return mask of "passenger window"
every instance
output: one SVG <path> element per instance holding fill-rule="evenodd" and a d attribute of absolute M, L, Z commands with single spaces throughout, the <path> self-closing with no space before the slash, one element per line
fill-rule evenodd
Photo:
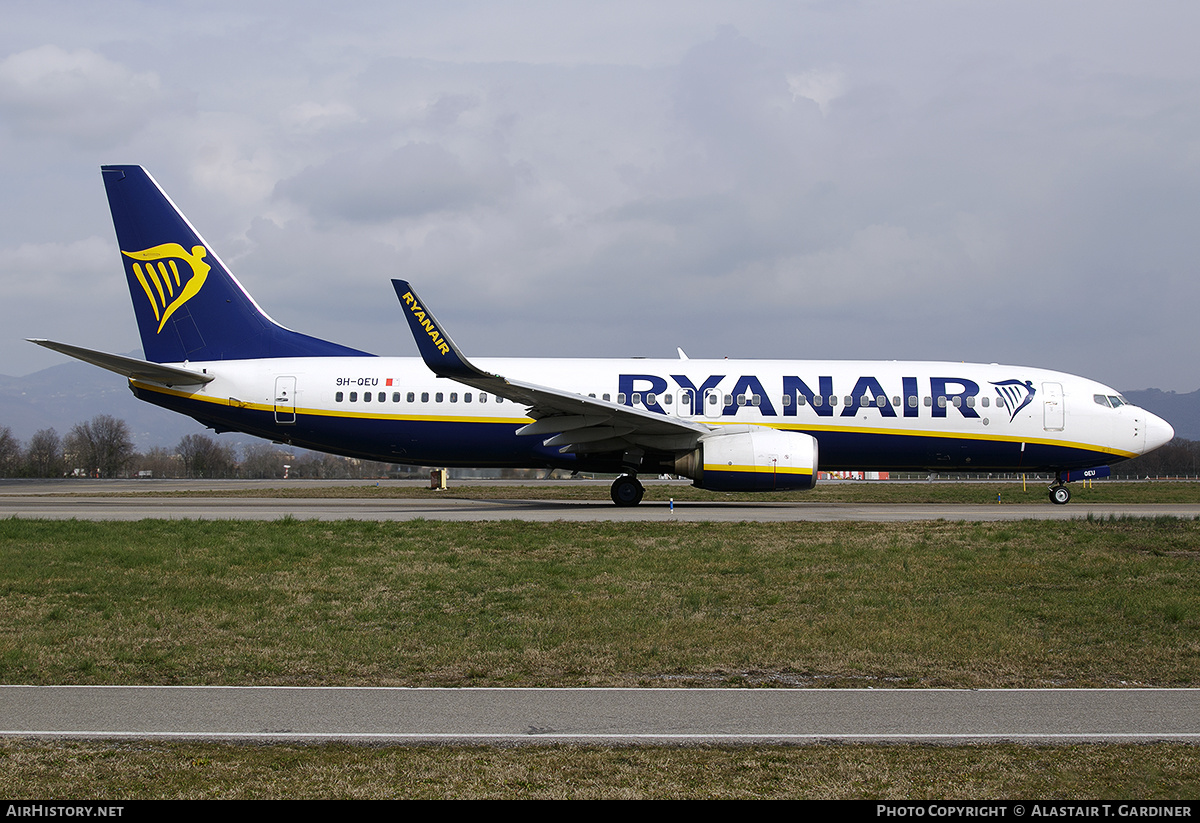
<path fill-rule="evenodd" d="M 452 403 L 456 403 L 458 399 L 458 395 L 457 392 L 451 392 L 450 395 L 450 402 Z"/>
<path fill-rule="evenodd" d="M 378 402 L 386 402 L 386 392 L 379 392 L 377 398 Z"/>
<path fill-rule="evenodd" d="M 923 398 L 924 406 L 928 408 L 932 406 L 932 400 L 930 396 L 927 396 Z"/>
<path fill-rule="evenodd" d="M 952 398 L 953 405 L 957 408 L 960 408 L 962 405 L 962 397 L 957 395 Z"/>
<path fill-rule="evenodd" d="M 945 408 L 947 404 L 945 396 L 939 396 L 937 399 L 937 403 L 939 408 Z"/>
<path fill-rule="evenodd" d="M 754 394 L 751 398 L 751 402 L 753 406 L 757 407 L 761 405 L 761 396 Z"/>
<path fill-rule="evenodd" d="M 605 393 L 604 395 L 603 393 L 602 399 L 607 402 L 611 402 L 611 396 L 609 393 Z"/>
<path fill-rule="evenodd" d="M 372 392 L 363 392 L 363 402 L 370 402 L 372 398 Z"/>
<path fill-rule="evenodd" d="M 486 403 L 487 401 L 487 394 L 482 392 L 479 396 L 479 402 L 482 403 Z"/>
<path fill-rule="evenodd" d="M 747 402 L 747 399 L 745 395 L 739 395 L 736 402 L 738 406 L 745 406 Z"/>
<path fill-rule="evenodd" d="M 441 392 L 436 392 L 435 395 L 435 402 L 442 403 L 445 395 Z"/>
<path fill-rule="evenodd" d="M 357 392 L 350 392 L 349 394 L 349 398 L 350 402 L 357 402 Z"/>
<path fill-rule="evenodd" d="M 640 393 L 636 392 L 632 394 L 632 405 L 636 405 L 642 402 L 642 397 Z"/>
<path fill-rule="evenodd" d="M 472 393 L 468 392 L 463 395 L 464 403 L 468 403 L 472 402 Z"/>
<path fill-rule="evenodd" d="M 888 402 L 886 396 L 881 395 L 876 398 L 876 407 L 882 408 L 886 406 Z"/>
<path fill-rule="evenodd" d="M 392 397 L 392 402 L 397 403 L 401 402 L 401 392 L 393 392 Z"/>
<path fill-rule="evenodd" d="M 335 401 L 339 403 L 343 402 L 344 396 L 343 392 L 338 391 L 335 396 Z"/>
<path fill-rule="evenodd" d="M 672 405 L 673 401 L 673 396 L 669 393 L 664 395 L 662 401 L 664 405 Z"/>
<path fill-rule="evenodd" d="M 832 395 L 828 398 L 830 406 L 838 406 L 838 399 L 836 395 Z"/>
<path fill-rule="evenodd" d="M 415 393 L 409 392 L 406 396 L 406 401 L 409 403 L 413 403 L 415 400 Z"/>
<path fill-rule="evenodd" d="M 985 396 L 981 398 L 982 407 L 988 408 L 990 404 L 989 397 Z"/>
<path fill-rule="evenodd" d="M 806 397 L 802 394 L 796 396 L 796 402 L 797 406 L 804 406 L 806 403 Z M 785 396 L 785 401 L 790 400 L 790 396 Z M 818 403 L 813 405 L 819 405 Z"/>
<path fill-rule="evenodd" d="M 646 396 L 646 406 L 656 405 L 656 395 L 653 393 L 648 393 Z"/>
<path fill-rule="evenodd" d="M 815 395 L 812 399 L 812 405 L 815 407 L 821 407 L 824 401 L 822 395 Z M 798 401 L 803 399 L 803 395 L 798 397 Z"/>
<path fill-rule="evenodd" d="M 618 393 L 617 396 L 617 401 L 616 401 L 618 405 L 624 405 L 626 397 L 624 393 Z"/>
<path fill-rule="evenodd" d="M 424 391 L 421 395 L 421 403 L 425 403 L 429 402 L 429 393 Z"/>

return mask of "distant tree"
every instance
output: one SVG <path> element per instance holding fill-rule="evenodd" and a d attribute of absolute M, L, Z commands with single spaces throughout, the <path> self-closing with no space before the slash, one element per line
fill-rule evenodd
<path fill-rule="evenodd" d="M 34 434 L 30 441 L 25 457 L 26 473 L 34 477 L 59 477 L 64 473 L 65 465 L 63 455 L 63 448 L 61 439 L 54 428 L 40 430 Z"/>
<path fill-rule="evenodd" d="M 227 444 L 218 443 L 208 436 L 201 434 L 192 434 L 183 437 L 176 448 L 183 464 L 184 474 L 189 477 L 223 478 L 232 476 L 236 465 L 233 448 Z"/>
<path fill-rule="evenodd" d="M 298 455 L 293 463 L 289 476 L 299 479 L 341 479 L 359 477 L 359 460 L 330 454 L 315 452 L 308 452 Z"/>
<path fill-rule="evenodd" d="M 259 443 L 245 444 L 242 448 L 242 459 L 240 469 L 240 475 L 245 478 L 258 479 L 265 479 L 282 478 L 284 472 L 283 465 L 294 463 L 294 457 L 291 453 L 280 450 L 268 443 Z"/>
<path fill-rule="evenodd" d="M 1187 475 L 1195 476 L 1200 474 L 1200 441 L 1194 441 L 1181 438 L 1175 438 L 1157 450 L 1144 455 L 1113 465 L 1113 473 L 1119 476 L 1164 477 Z"/>
<path fill-rule="evenodd" d="M 102 414 L 87 422 L 76 424 L 68 435 L 64 444 L 65 456 L 68 466 L 102 477 L 116 477 L 124 472 L 135 452 L 128 428 L 124 421 Z"/>
<path fill-rule="evenodd" d="M 182 460 L 174 450 L 159 446 L 155 446 L 142 454 L 135 455 L 131 463 L 133 472 L 149 471 L 152 477 L 158 478 L 171 477 L 179 477 L 183 475 Z"/>
<path fill-rule="evenodd" d="M 19 472 L 21 451 L 19 443 L 8 426 L 0 427 L 0 476 L 14 476 Z"/>

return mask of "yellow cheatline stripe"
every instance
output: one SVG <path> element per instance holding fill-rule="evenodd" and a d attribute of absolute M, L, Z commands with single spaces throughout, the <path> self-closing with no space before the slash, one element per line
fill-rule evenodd
<path fill-rule="evenodd" d="M 933 432 L 921 430 L 878 428 L 848 426 L 844 427 L 825 424 L 775 423 L 760 422 L 750 424 L 786 431 L 794 431 L 802 433 L 820 432 L 883 435 L 896 435 L 928 438 L 933 437 L 950 439 L 995 442 L 1001 442 L 1070 447 L 1128 458 L 1137 457 L 1138 453 L 1104 447 L 1078 441 L 1066 441 L 1043 438 L 1031 438 L 1009 435 L 945 431 L 946 432 Z M 706 423 L 718 425 L 747 425 L 743 422 L 705 420 Z"/>
<path fill-rule="evenodd" d="M 1138 453 L 1114 449 L 1076 441 L 1063 441 L 1002 435 L 993 435 L 956 432 L 932 432 L 908 429 L 888 429 L 823 425 L 756 423 L 752 424 L 779 430 L 803 433 L 817 432 L 892 435 L 929 438 L 933 437 L 976 441 L 1022 443 L 1072 448 L 1126 458 L 1137 457 Z M 358 412 L 348 413 L 340 410 L 296 408 L 295 413 L 304 415 L 358 419 L 376 419 L 433 422 L 489 423 L 523 425 L 532 421 L 530 417 L 493 417 L 375 414 Z M 224 406 L 230 405 L 229 399 L 176 390 L 131 379 L 131 383 L 147 390 Z M 242 403 L 237 407 L 261 411 L 273 411 L 275 406 L 270 404 Z M 703 421 L 715 425 L 748 425 L 733 421 Z"/>
<path fill-rule="evenodd" d="M 812 475 L 812 468 L 790 467 L 762 466 L 705 464 L 703 468 L 705 472 L 718 471 L 768 474 L 787 474 Z"/>
<path fill-rule="evenodd" d="M 297 407 L 293 410 L 300 415 L 369 420 L 390 420 L 416 422 L 449 422 L 510 424 L 516 427 L 532 422 L 530 417 L 488 417 L 411 415 L 395 414 L 349 413 L 338 410 L 316 409 Z M 190 393 L 130 379 L 131 383 L 149 391 L 222 406 L 233 406 L 229 398 L 214 397 L 198 393 Z M 235 408 L 269 412 L 275 411 L 275 405 L 239 401 Z"/>

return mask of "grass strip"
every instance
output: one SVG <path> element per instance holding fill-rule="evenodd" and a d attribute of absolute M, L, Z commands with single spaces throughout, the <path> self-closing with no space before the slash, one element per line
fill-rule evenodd
<path fill-rule="evenodd" d="M 801 686 L 1002 687 L 1200 686 L 1200 522 L 1163 518 L 985 523 L 551 523 L 142 521 L 138 523 L 0 520 L 0 683 L 40 684 L 366 685 L 425 686 Z"/>
<path fill-rule="evenodd" d="M 621 798 L 625 799 L 736 798 L 930 799 L 1051 798 L 1063 801 L 1193 799 L 1200 796 L 1200 747 L 1170 744 L 1039 747 L 1015 746 L 833 746 L 717 748 L 701 747 L 477 747 L 225 746 L 214 744 L 0 742 L 0 794 L 6 797 L 126 799 L 401 798 Z"/>

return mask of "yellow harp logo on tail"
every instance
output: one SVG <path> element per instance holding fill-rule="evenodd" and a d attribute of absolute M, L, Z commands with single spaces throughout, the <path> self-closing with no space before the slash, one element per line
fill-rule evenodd
<path fill-rule="evenodd" d="M 159 322 L 157 332 L 161 331 L 167 320 L 175 311 L 197 293 L 203 285 L 211 268 L 203 259 L 208 251 L 201 245 L 194 246 L 190 253 L 177 243 L 167 243 L 139 251 L 129 252 L 122 250 L 122 254 L 136 261 L 132 265 L 133 271 L 144 291 Z M 181 262 L 189 269 L 181 275 Z"/>

